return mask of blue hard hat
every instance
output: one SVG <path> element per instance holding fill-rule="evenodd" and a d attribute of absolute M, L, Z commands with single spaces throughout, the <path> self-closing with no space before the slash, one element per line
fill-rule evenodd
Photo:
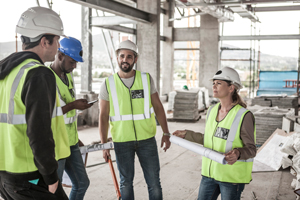
<path fill-rule="evenodd" d="M 82 55 L 82 46 L 80 41 L 72 37 L 68 37 L 70 38 L 64 38 L 61 40 L 60 41 L 60 48 L 58 48 L 58 50 L 66 55 L 67 55 L 73 59 L 78 62 L 83 62 Z"/>

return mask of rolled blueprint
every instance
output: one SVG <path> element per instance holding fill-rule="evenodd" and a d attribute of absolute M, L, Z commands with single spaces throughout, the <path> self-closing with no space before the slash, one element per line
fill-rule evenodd
<path fill-rule="evenodd" d="M 224 155 L 215 151 L 201 146 L 197 144 L 186 140 L 176 136 L 172 135 L 171 134 L 170 141 L 171 142 L 189 150 L 206 157 L 212 160 L 224 165 L 228 163 L 227 162 Z"/>
<path fill-rule="evenodd" d="M 113 148 L 113 143 L 111 142 L 107 142 L 109 143 L 99 144 L 100 143 L 87 145 L 80 147 L 79 146 L 81 153 L 82 154 L 89 152 L 97 151 L 102 150 L 109 149 Z"/>

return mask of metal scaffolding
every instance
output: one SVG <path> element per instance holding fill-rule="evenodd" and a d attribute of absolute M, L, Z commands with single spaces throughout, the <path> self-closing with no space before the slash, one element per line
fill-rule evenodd
<path fill-rule="evenodd" d="M 250 98 L 255 96 L 255 88 L 259 87 L 258 86 L 258 73 L 257 73 L 260 67 L 260 54 L 259 50 L 256 54 L 255 46 L 256 48 L 256 40 L 250 40 L 250 48 L 234 48 L 222 47 L 222 43 L 221 42 L 220 55 L 220 61 L 248 61 L 249 63 L 249 69 L 250 73 L 249 82 L 249 92 L 248 97 Z M 222 59 L 222 52 L 225 51 L 249 51 L 249 59 Z M 256 23 L 254 23 L 254 27 L 251 21 L 250 36 L 256 36 Z M 258 47 L 260 41 L 258 39 Z M 252 31 L 254 28 L 254 35 Z M 222 35 L 223 37 L 223 32 Z"/>

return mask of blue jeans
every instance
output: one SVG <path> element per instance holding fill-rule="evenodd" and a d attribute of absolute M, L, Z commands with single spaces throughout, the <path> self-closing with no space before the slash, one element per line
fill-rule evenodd
<path fill-rule="evenodd" d="M 114 143 L 114 147 L 118 169 L 120 174 L 120 189 L 122 200 L 134 200 L 133 184 L 134 174 L 134 169 L 135 153 L 136 153 L 141 165 L 148 188 L 149 200 L 162 200 L 162 190 L 160 182 L 159 174 L 160 170 L 159 160 L 156 141 L 154 137 L 152 138 L 140 141 L 132 141 L 128 142 Z"/>
<path fill-rule="evenodd" d="M 220 182 L 208 177 L 202 176 L 202 180 L 201 181 L 199 190 L 198 199 L 196 200 L 216 200 L 221 192 L 221 199 L 224 200 L 240 200 L 241 194 L 244 189 L 245 184 L 237 184 L 224 182 Z"/>
<path fill-rule="evenodd" d="M 68 175 L 70 178 L 72 183 L 72 187 L 71 192 L 69 198 L 71 200 L 82 200 L 90 183 L 85 168 L 81 154 L 78 144 L 78 143 L 75 145 L 70 147 L 71 154 L 68 158 L 64 159 L 58 161 L 58 176 L 61 181 L 62 181 L 63 171 L 65 170 Z"/>

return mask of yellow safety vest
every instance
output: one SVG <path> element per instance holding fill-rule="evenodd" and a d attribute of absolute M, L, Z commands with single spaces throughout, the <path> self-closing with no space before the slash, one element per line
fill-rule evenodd
<path fill-rule="evenodd" d="M 110 107 L 110 127 L 112 138 L 114 142 L 119 142 L 136 141 L 148 139 L 155 136 L 156 132 L 156 124 L 154 112 L 151 102 L 150 79 L 149 74 L 144 72 L 136 71 L 135 76 L 134 83 L 130 89 L 125 86 L 120 78 L 117 73 L 111 76 L 106 79 L 106 84 L 109 95 Z"/>
<path fill-rule="evenodd" d="M 66 73 L 68 80 L 69 86 L 63 83 L 63 82 L 57 74 L 49 67 L 53 72 L 55 74 L 57 89 L 59 95 L 60 103 L 61 107 L 65 106 L 65 105 L 74 101 L 75 101 L 75 95 L 76 95 L 73 78 L 71 73 Z M 78 143 L 77 119 L 76 110 L 76 109 L 73 109 L 63 115 L 69 139 L 69 145 L 72 146 Z"/>
<path fill-rule="evenodd" d="M 204 147 L 214 150 L 221 153 L 226 153 L 230 151 L 235 148 L 240 148 L 244 146 L 242 141 L 240 138 L 240 130 L 243 119 L 248 110 L 239 105 L 234 106 L 228 113 L 225 118 L 221 122 L 217 122 L 216 118 L 218 113 L 220 103 L 210 107 L 208 111 L 206 124 L 204 138 Z M 202 156 L 202 175 L 208 177 L 212 178 L 218 181 L 224 182 L 235 183 L 249 183 L 252 179 L 251 175 L 252 171 L 253 162 L 253 158 L 246 160 L 238 160 L 232 165 L 223 165 L 208 158 Z M 256 130 L 254 126 L 254 136 L 256 139 Z"/>
<path fill-rule="evenodd" d="M 14 68 L 6 78 L 0 81 L 0 134 L 0 153 L 1 157 L 0 162 L 0 171 L 5 171 L 13 173 L 24 173 L 37 171 L 34 161 L 34 156 L 31 148 L 29 144 L 29 139 L 26 133 L 27 129 L 26 118 L 25 119 L 26 108 L 21 99 L 21 93 L 28 72 L 32 69 L 38 67 L 45 67 L 36 60 L 32 59 L 27 59 L 21 63 L 21 64 Z M 55 144 L 55 154 L 56 160 L 68 157 L 70 153 L 68 138 L 63 119 L 62 112 L 57 92 L 56 94 L 56 100 L 51 123 L 51 127 Z"/>

